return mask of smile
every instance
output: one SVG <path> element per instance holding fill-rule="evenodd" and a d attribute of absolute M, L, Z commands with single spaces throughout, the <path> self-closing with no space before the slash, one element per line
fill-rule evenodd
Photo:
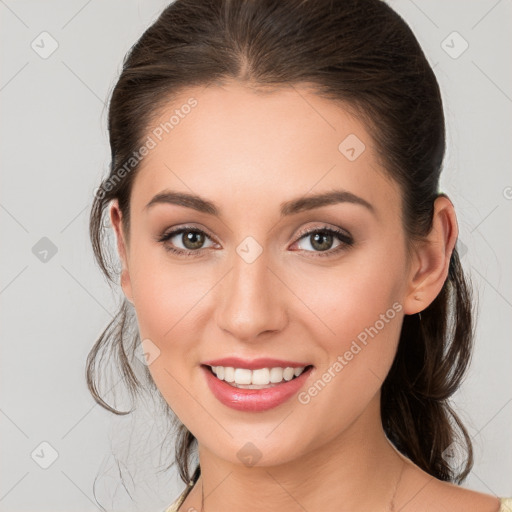
<path fill-rule="evenodd" d="M 314 365 L 306 365 L 299 363 L 285 362 L 288 364 L 281 366 L 275 366 L 279 361 L 266 359 L 244 364 L 239 360 L 233 358 L 223 360 L 224 365 L 203 363 L 200 367 L 205 377 L 207 385 L 213 396 L 222 404 L 232 409 L 247 412 L 262 412 L 282 405 L 299 392 L 306 384 L 314 369 Z M 252 370 L 241 365 L 248 366 L 253 366 Z M 261 367 L 263 363 L 270 366 Z"/>
<path fill-rule="evenodd" d="M 244 368 L 239 368 L 219 366 L 211 366 L 211 371 L 219 380 L 224 381 L 234 387 L 244 389 L 262 389 L 279 385 L 280 383 L 290 381 L 299 376 L 303 373 L 306 367 L 287 367 L 283 368 L 279 367 L 263 368 L 252 370 Z"/>

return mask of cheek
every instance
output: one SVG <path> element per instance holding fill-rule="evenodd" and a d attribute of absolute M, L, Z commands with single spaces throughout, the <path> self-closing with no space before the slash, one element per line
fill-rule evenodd
<path fill-rule="evenodd" d="M 181 324 L 189 321 L 190 312 L 193 316 L 195 307 L 211 286 L 208 281 L 208 274 L 204 272 L 202 277 L 198 280 L 197 269 L 192 265 L 180 265 L 172 262 L 162 247 L 149 244 L 140 243 L 134 252 L 130 264 L 130 277 L 137 314 L 141 338 L 153 338 L 163 344 L 166 339 L 174 336 L 174 332 Z"/>
<path fill-rule="evenodd" d="M 130 276 L 136 310 L 137 322 L 141 340 L 150 340 L 149 346 L 153 347 L 159 357 L 148 367 L 158 388 L 165 391 L 164 396 L 169 399 L 180 394 L 180 383 L 189 382 L 191 373 L 197 372 L 197 363 L 204 354 L 200 354 L 200 341 L 207 336 L 203 332 L 206 319 L 213 316 L 212 290 L 219 277 L 212 271 L 202 268 L 198 278 L 199 266 L 171 263 L 162 249 L 146 248 L 141 243 L 139 251 L 133 253 L 130 266 Z"/>
<path fill-rule="evenodd" d="M 190 388 L 191 376 L 197 372 L 197 362 L 200 356 L 198 352 L 198 340 L 205 336 L 200 331 L 202 308 L 206 302 L 201 299 L 207 294 L 209 286 L 206 280 L 194 281 L 190 266 L 178 271 L 167 268 L 154 266 L 150 271 L 142 269 L 134 274 L 136 314 L 141 340 L 150 340 L 149 345 L 158 355 L 148 367 L 152 378 L 163 397 L 182 422 L 193 426 L 198 420 L 196 415 L 201 413 L 200 408 L 190 406 L 190 393 L 186 390 Z"/>
<path fill-rule="evenodd" d="M 331 418 L 333 426 L 348 421 L 354 414 L 361 411 L 380 388 L 391 366 L 397 348 L 403 316 L 402 294 L 404 288 L 403 255 L 390 252 L 388 257 L 383 257 L 384 251 L 370 252 L 341 266 L 337 273 L 328 273 L 307 283 L 309 287 L 314 286 L 325 291 L 314 295 L 311 309 L 319 312 L 322 322 L 330 328 L 330 335 L 325 336 L 325 328 L 319 327 L 316 331 L 317 344 L 322 346 L 326 356 L 317 371 L 319 382 L 304 397 L 303 403 L 310 401 L 313 408 L 318 408 L 319 417 Z M 335 409 L 328 411 L 331 403 L 339 404 Z"/>
<path fill-rule="evenodd" d="M 317 312 L 326 325 L 330 328 L 332 343 L 329 351 L 343 349 L 347 343 L 361 335 L 360 338 L 364 338 L 365 330 L 377 324 L 377 329 L 387 336 L 388 327 L 395 322 L 398 311 L 402 309 L 403 293 L 405 288 L 404 255 L 376 245 L 374 249 L 352 255 L 340 264 L 337 269 L 330 269 L 320 274 L 316 273 L 307 282 L 304 288 L 314 291 L 311 295 L 311 309 Z M 395 331 L 389 335 L 396 335 Z"/>
<path fill-rule="evenodd" d="M 298 396 L 304 424 L 309 426 L 311 444 L 321 444 L 336 437 L 339 433 L 347 428 L 368 409 L 369 404 L 375 399 L 391 367 L 397 348 L 403 315 L 400 302 L 391 303 L 385 301 L 376 301 L 372 307 L 359 306 L 355 308 L 351 305 L 345 306 L 338 316 L 336 322 L 332 318 L 332 325 L 336 333 L 327 344 L 325 336 L 320 342 L 327 353 L 325 361 L 317 366 L 314 377 L 309 384 Z M 363 423 L 377 420 L 380 414 L 377 405 L 370 410 Z"/>

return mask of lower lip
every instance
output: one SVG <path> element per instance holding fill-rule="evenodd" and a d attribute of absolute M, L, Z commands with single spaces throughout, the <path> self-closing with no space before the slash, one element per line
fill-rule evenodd
<path fill-rule="evenodd" d="M 282 404 L 288 400 L 299 391 L 309 376 L 313 367 L 303 372 L 300 376 L 272 387 L 260 389 L 246 389 L 234 387 L 214 376 L 209 367 L 201 366 L 206 378 L 208 386 L 214 395 L 222 404 L 239 411 L 259 412 L 269 410 Z"/>

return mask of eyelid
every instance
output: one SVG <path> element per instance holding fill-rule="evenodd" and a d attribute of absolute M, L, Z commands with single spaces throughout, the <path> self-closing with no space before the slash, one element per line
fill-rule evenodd
<path fill-rule="evenodd" d="M 191 224 L 185 224 L 183 225 L 178 225 L 171 228 L 166 229 L 162 234 L 156 237 L 157 241 L 162 241 L 163 239 L 167 239 L 183 232 L 184 231 L 190 231 L 199 232 L 205 234 L 209 238 L 216 243 L 219 243 L 213 235 L 207 229 L 203 227 L 199 227 Z"/>
<path fill-rule="evenodd" d="M 300 231 L 297 235 L 297 241 L 301 239 L 305 236 L 310 234 L 314 234 L 314 233 L 327 231 L 332 232 L 350 239 L 353 239 L 350 233 L 342 228 L 330 226 L 330 225 L 325 224 L 323 225 L 314 227 L 306 228 Z"/>

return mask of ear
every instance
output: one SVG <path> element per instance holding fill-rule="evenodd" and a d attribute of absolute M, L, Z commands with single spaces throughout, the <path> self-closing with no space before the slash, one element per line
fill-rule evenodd
<path fill-rule="evenodd" d="M 122 266 L 120 283 L 127 300 L 133 304 L 131 281 L 130 281 L 128 256 L 129 254 L 127 241 L 125 239 L 122 223 L 122 214 L 118 204 L 118 200 L 116 199 L 111 202 L 109 214 L 110 216 L 110 222 L 114 230 L 116 237 L 118 251 Z"/>
<path fill-rule="evenodd" d="M 446 195 L 441 195 L 435 199 L 432 227 L 425 239 L 414 243 L 412 262 L 410 269 L 409 289 L 404 302 L 404 313 L 410 315 L 420 312 L 430 305 L 442 289 L 448 275 L 450 259 L 458 236 L 458 226 L 453 205 Z"/>

